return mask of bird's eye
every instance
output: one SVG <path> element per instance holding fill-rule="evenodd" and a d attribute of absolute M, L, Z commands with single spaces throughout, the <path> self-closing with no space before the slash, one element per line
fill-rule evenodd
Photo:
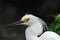
<path fill-rule="evenodd" d="M 21 21 L 26 22 L 30 21 L 29 20 L 29 18 L 22 18 Z"/>
<path fill-rule="evenodd" d="M 26 19 L 29 20 L 29 19 L 30 18 Z"/>

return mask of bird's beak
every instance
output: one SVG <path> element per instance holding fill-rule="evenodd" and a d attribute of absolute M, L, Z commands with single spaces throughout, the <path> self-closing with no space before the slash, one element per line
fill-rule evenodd
<path fill-rule="evenodd" d="M 20 21 L 17 21 L 8 25 L 9 26 L 13 26 L 22 25 L 24 24 L 21 24 L 25 22 L 18 20 Z"/>
<path fill-rule="evenodd" d="M 26 25 L 23 23 L 27 23 L 29 20 L 29 18 L 24 18 L 20 20 L 10 24 L 7 26 L 11 26 L 22 25 Z"/>

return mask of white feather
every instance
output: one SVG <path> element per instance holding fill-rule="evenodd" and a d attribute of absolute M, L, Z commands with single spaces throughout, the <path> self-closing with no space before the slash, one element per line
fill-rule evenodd
<path fill-rule="evenodd" d="M 25 31 L 26 40 L 60 40 L 60 36 L 54 32 L 49 31 L 45 32 L 39 37 L 37 36 L 43 32 L 43 28 L 44 26 L 43 25 L 47 26 L 45 22 L 37 17 L 33 15 L 29 14 L 30 15 L 26 15 L 21 18 L 29 18 L 30 19 L 28 23 L 27 22 L 28 27 Z M 25 24 L 25 23 L 24 22 L 24 24 Z"/>

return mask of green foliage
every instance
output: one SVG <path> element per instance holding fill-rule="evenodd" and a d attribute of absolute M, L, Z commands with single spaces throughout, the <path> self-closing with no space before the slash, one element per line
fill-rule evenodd
<path fill-rule="evenodd" d="M 58 14 L 55 18 L 55 22 L 50 24 L 48 28 L 49 31 L 53 31 L 60 35 L 60 14 Z"/>
<path fill-rule="evenodd" d="M 58 23 L 60 23 L 60 14 L 59 14 L 55 17 L 55 21 Z"/>

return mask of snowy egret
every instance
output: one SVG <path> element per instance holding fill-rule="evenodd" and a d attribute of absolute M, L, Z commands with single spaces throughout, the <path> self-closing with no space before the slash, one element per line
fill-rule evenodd
<path fill-rule="evenodd" d="M 45 31 L 48 29 L 46 24 L 42 19 L 31 14 L 27 14 L 23 16 L 20 21 L 22 22 L 20 23 L 19 21 L 15 23 L 12 24 L 15 25 L 27 25 L 28 26 L 25 31 L 26 40 L 60 40 L 60 36 L 54 32 L 49 31 Z"/>

